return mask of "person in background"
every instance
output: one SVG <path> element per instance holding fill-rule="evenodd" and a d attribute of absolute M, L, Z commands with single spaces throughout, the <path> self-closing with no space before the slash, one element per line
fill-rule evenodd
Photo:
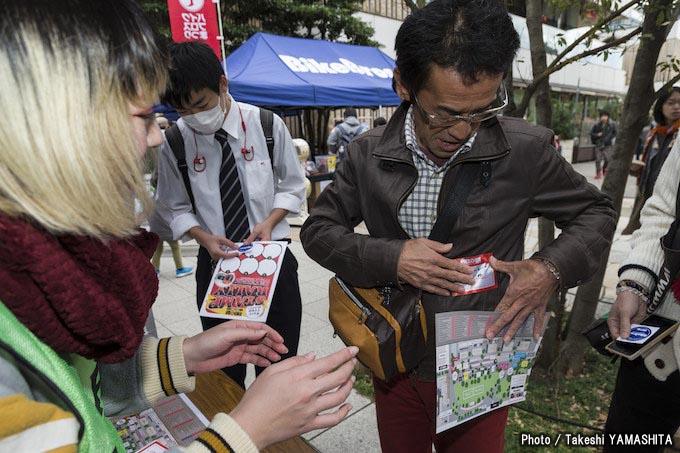
<path fill-rule="evenodd" d="M 555 134 L 553 138 L 553 146 L 559 155 L 562 155 L 562 147 L 560 143 L 559 136 L 560 135 Z"/>
<path fill-rule="evenodd" d="M 665 259 L 660 240 L 669 230 L 673 222 L 680 214 L 676 210 L 676 199 L 680 182 L 680 142 L 676 141 L 660 171 L 652 194 L 642 210 L 641 227 L 636 231 L 631 240 L 632 249 L 619 271 L 620 280 L 617 286 L 617 297 L 608 316 L 608 324 L 612 338 L 629 338 L 631 331 L 631 323 L 638 323 L 646 317 L 646 310 L 656 283 L 663 277 L 657 274 Z M 632 361 L 622 358 L 605 428 L 605 434 L 633 434 L 654 433 L 665 434 L 672 437 L 680 425 L 680 333 L 676 331 L 669 342 L 661 342 L 645 356 Z M 654 313 L 676 321 L 680 320 L 680 280 L 668 283 L 673 286 Z M 635 452 L 661 452 L 665 448 L 657 446 L 635 446 Z M 606 453 L 622 451 L 632 451 L 630 447 L 608 445 L 603 449 Z"/>
<path fill-rule="evenodd" d="M 602 110 L 600 112 L 600 120 L 592 127 L 590 134 L 592 144 L 595 145 L 595 156 L 596 172 L 595 179 L 599 179 L 605 174 L 611 152 L 613 141 L 616 135 L 616 126 L 614 122 L 610 120 L 609 112 Z"/>
<path fill-rule="evenodd" d="M 654 121 L 650 121 L 648 120 L 647 124 L 643 128 L 641 132 L 639 137 L 638 142 L 635 153 L 635 159 L 640 160 L 642 155 L 644 151 L 648 136 L 650 132 L 655 126 Z"/>
<path fill-rule="evenodd" d="M 437 452 L 502 452 L 508 409 L 503 407 L 436 435 L 435 431 L 436 393 L 435 315 L 453 310 L 502 311 L 502 315 L 485 330 L 486 338 L 493 338 L 507 326 L 502 338 L 507 344 L 531 312 L 541 327 L 550 295 L 559 287 L 576 287 L 596 272 L 616 227 L 611 200 L 591 185 L 553 150 L 553 132 L 518 118 L 497 116 L 508 105 L 508 94 L 501 81 L 511 66 L 520 42 L 504 3 L 493 0 L 434 0 L 404 19 L 394 42 L 397 56 L 394 78 L 402 102 L 386 126 L 372 129 L 350 143 L 345 161 L 336 171 L 332 182 L 320 195 L 299 234 L 307 255 L 352 285 L 367 288 L 399 288 L 405 284 L 423 290 L 423 306 L 427 320 L 428 352 L 417 367 L 386 382 L 373 377 L 378 429 L 382 450 L 391 453 L 431 453 L 433 443 Z M 471 179 L 470 195 L 461 214 L 442 243 L 428 239 L 448 193 L 465 189 L 457 185 L 466 166 L 478 161 L 479 175 Z M 524 237 L 529 219 L 540 216 L 554 220 L 563 233 L 528 259 L 524 259 Z M 461 258 L 480 258 L 489 252 L 494 282 L 481 291 L 466 291 L 464 285 L 475 284 L 472 267 L 460 262 Z M 356 234 L 353 228 L 364 221 L 369 234 Z"/>
<path fill-rule="evenodd" d="M 163 396 L 194 390 L 195 375 L 238 363 L 253 363 L 266 367 L 287 351 L 280 334 L 262 323 L 230 322 L 192 337 L 144 338 L 143 327 L 158 290 L 158 280 L 149 259 L 158 242 L 155 235 L 139 229 L 140 220 L 132 200 L 136 197 L 147 210 L 151 202 L 142 173 L 142 158 L 147 148 L 160 145 L 162 137 L 151 108 L 166 85 L 165 61 L 136 1 L 73 0 L 62 2 L 38 0 L 5 0 L 0 18 L 0 108 L 8 120 L 0 126 L 0 377 L 0 450 L 22 452 L 44 451 L 123 452 L 127 451 L 108 417 L 138 413 Z M 206 452 L 213 451 L 254 452 L 271 444 L 306 431 L 334 425 L 346 416 L 351 406 L 344 404 L 330 413 L 323 412 L 343 402 L 351 391 L 355 348 L 346 348 L 317 361 L 313 354 L 287 359 L 268 368 L 245 394 L 231 414 L 217 414 L 208 427 L 187 448 L 175 447 L 172 451 Z M 59 122 L 48 122 L 41 128 L 31 128 L 32 119 L 52 117 L 68 119 L 68 131 Z"/>
<path fill-rule="evenodd" d="M 290 241 L 290 227 L 286 219 L 287 213 L 298 212 L 305 196 L 305 179 L 289 131 L 279 115 L 273 115 L 272 137 L 274 141 L 271 160 L 258 107 L 235 101 L 228 92 L 228 82 L 219 59 L 208 45 L 196 41 L 170 45 L 170 86 L 163 96 L 164 102 L 174 107 L 181 118 L 176 123 L 184 142 L 189 178 L 195 202 L 195 213 L 177 165 L 177 160 L 166 137 L 160 149 L 156 198 L 157 211 L 170 227 L 174 238 L 193 238 L 199 245 L 196 274 L 196 304 L 200 308 L 213 275 L 214 266 L 219 259 L 233 257 L 238 243 L 250 244 L 254 241 Z M 302 312 L 302 305 L 297 271 L 298 263 L 291 250 L 287 247 L 266 323 L 282 334 L 289 351 L 286 356 L 295 356 L 298 347 Z M 223 371 L 245 388 L 246 366 L 239 365 Z M 207 329 L 225 320 L 201 317 L 202 328 Z M 261 367 L 256 369 L 257 375 L 263 371 Z"/>
<path fill-rule="evenodd" d="M 680 126 L 680 87 L 674 87 L 667 92 L 662 94 L 656 102 L 653 109 L 653 117 L 658 126 L 651 129 L 646 139 L 642 159 L 643 164 L 638 181 L 638 190 L 629 222 L 621 234 L 626 235 L 631 234 L 640 227 L 640 214 L 644 204 L 652 194 L 660 170 L 676 140 Z"/>
<path fill-rule="evenodd" d="M 382 116 L 375 118 L 373 122 L 373 126 L 374 128 L 380 126 L 386 125 L 387 124 L 387 120 L 383 117 Z"/>
<path fill-rule="evenodd" d="M 368 128 L 365 124 L 358 122 L 356 109 L 349 107 L 344 110 L 343 115 L 344 119 L 341 123 L 336 125 L 332 130 L 327 140 L 328 149 L 330 153 L 338 153 L 341 147 L 346 150 L 349 142 L 359 135 L 367 130 Z"/>

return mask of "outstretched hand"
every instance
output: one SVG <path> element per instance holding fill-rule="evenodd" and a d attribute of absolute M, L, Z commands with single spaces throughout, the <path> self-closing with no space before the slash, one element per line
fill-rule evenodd
<path fill-rule="evenodd" d="M 550 297 L 556 290 L 559 282 L 543 263 L 535 259 L 507 262 L 491 257 L 490 264 L 495 271 L 506 273 L 510 276 L 510 283 L 504 296 L 495 309 L 504 313 L 487 329 L 486 336 L 489 340 L 495 337 L 505 326 L 509 326 L 502 339 L 505 343 L 509 342 L 522 324 L 533 311 L 535 315 L 535 320 L 533 334 L 535 338 L 539 337 L 544 323 L 547 305 Z"/>
<path fill-rule="evenodd" d="M 246 321 L 230 321 L 218 325 L 193 337 L 187 338 L 184 342 L 183 350 L 187 372 L 191 374 L 211 371 L 239 364 L 252 363 L 257 366 L 264 367 L 281 359 L 280 354 L 284 354 L 288 351 L 280 334 L 266 324 Z"/>
<path fill-rule="evenodd" d="M 324 412 L 343 403 L 349 396 L 354 380 L 352 373 L 356 361 L 354 357 L 358 351 L 357 347 L 351 346 L 316 361 L 314 353 L 289 358 L 266 369 L 247 390 L 240 402 L 230 415 L 252 439 L 258 449 L 312 430 L 334 426 L 347 416 L 352 406 L 345 402 L 336 411 Z"/>

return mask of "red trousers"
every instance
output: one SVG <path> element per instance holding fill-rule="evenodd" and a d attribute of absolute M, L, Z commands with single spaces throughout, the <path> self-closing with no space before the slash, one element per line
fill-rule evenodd
<path fill-rule="evenodd" d="M 431 453 L 433 443 L 437 453 L 463 452 L 468 453 L 502 453 L 504 449 L 504 434 L 508 411 L 507 407 L 496 410 L 486 415 L 478 417 L 441 433 L 436 435 L 436 382 L 419 382 L 410 375 L 401 375 L 389 383 L 373 378 L 378 428 L 381 446 L 383 453 Z"/>

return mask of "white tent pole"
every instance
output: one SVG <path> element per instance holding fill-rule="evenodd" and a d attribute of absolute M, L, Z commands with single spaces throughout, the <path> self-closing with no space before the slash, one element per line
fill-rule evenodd
<path fill-rule="evenodd" d="M 227 75 L 226 60 L 226 52 L 225 48 L 223 26 L 221 12 L 221 4 L 220 0 L 211 0 L 216 4 L 218 16 L 218 23 L 219 31 L 220 35 L 217 37 L 220 41 L 222 56 L 222 64 L 225 75 Z"/>

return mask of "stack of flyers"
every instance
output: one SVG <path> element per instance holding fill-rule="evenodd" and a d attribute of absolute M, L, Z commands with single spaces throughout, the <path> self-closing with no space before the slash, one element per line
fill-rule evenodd
<path fill-rule="evenodd" d="M 249 245 L 240 245 L 238 249 L 239 255 L 233 258 L 220 260 L 217 264 L 210 284 L 200 310 L 200 316 L 227 319 L 236 319 L 266 322 L 267 317 L 285 253 L 287 245 L 286 241 L 263 241 L 253 243 Z"/>

